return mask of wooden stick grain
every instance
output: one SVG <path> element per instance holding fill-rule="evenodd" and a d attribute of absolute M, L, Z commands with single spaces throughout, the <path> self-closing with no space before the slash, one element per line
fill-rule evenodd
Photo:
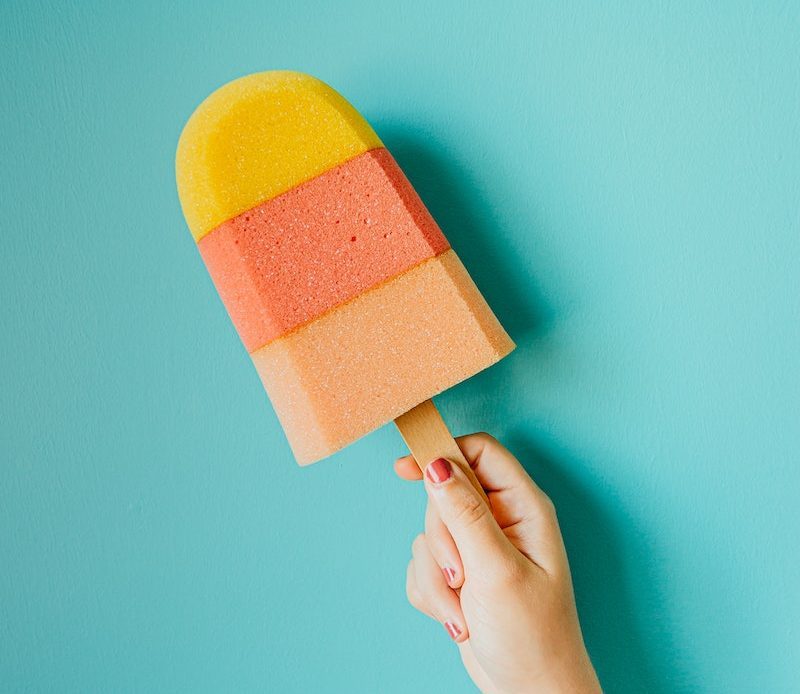
<path fill-rule="evenodd" d="M 394 420 L 401 435 L 420 469 L 424 471 L 427 464 L 438 458 L 444 458 L 458 465 L 468 477 L 473 485 L 488 502 L 485 493 L 432 400 L 428 399 Z"/>

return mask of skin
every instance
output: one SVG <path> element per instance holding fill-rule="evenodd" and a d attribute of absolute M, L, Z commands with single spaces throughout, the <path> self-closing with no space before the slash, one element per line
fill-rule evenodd
<path fill-rule="evenodd" d="M 456 642 L 468 674 L 481 691 L 494 693 L 539 692 L 601 692 L 600 685 L 585 647 L 577 615 L 568 562 L 554 506 L 510 452 L 488 434 L 477 433 L 456 440 L 490 500 L 491 510 L 456 464 L 430 463 L 423 476 L 411 455 L 395 462 L 395 471 L 403 480 L 423 480 L 428 496 L 424 533 L 415 538 L 407 574 L 407 595 L 412 606 L 441 623 Z"/>

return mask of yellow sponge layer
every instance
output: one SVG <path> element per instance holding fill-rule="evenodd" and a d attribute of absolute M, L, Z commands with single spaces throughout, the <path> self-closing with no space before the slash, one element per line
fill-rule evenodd
<path fill-rule="evenodd" d="M 479 292 L 454 252 L 450 249 L 339 307 L 254 352 L 251 356 L 283 426 L 298 462 L 302 465 L 320 460 L 433 396 L 489 366 L 508 354 L 515 347 Z"/>
<path fill-rule="evenodd" d="M 370 126 L 346 100 L 321 81 L 300 72 L 273 71 L 254 74 L 230 82 L 213 93 L 199 106 L 185 126 L 179 142 L 176 160 L 178 190 L 185 217 L 194 237 L 198 240 L 221 223 L 318 175 L 368 150 L 383 146 Z"/>

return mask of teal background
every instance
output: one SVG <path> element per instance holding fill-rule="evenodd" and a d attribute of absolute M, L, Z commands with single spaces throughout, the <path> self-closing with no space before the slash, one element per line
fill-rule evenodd
<path fill-rule="evenodd" d="M 229 2 L 4 2 L 0 8 L 0 258 L 0 459 L 0 689 L 7 691 L 107 692 L 111 691 L 440 692 L 471 690 L 443 629 L 414 612 L 404 600 L 404 569 L 424 512 L 421 489 L 394 479 L 390 463 L 404 448 L 393 427 L 385 427 L 320 465 L 299 470 L 185 228 L 174 187 L 173 154 L 181 127 L 199 101 L 221 84 L 245 73 L 274 68 L 306 70 L 333 84 L 362 111 L 395 154 L 520 348 L 508 360 L 439 398 L 453 431 L 489 430 L 511 447 L 557 504 L 571 560 L 586 640 L 608 692 L 787 692 L 799 690 L 800 390 L 800 9 L 796 3 L 405 3 L 393 10 L 369 2 Z"/>

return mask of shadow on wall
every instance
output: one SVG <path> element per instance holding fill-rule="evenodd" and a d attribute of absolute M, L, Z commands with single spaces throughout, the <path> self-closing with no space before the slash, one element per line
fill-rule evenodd
<path fill-rule="evenodd" d="M 597 492 L 589 489 L 570 471 L 577 468 L 579 461 L 560 461 L 534 442 L 528 433 L 517 433 L 510 436 L 508 446 L 523 463 L 529 474 L 554 502 L 567 549 L 584 636 L 605 690 L 617 692 L 646 692 L 655 694 L 678 690 L 668 685 L 677 675 L 668 663 L 659 668 L 642 644 L 640 620 L 634 611 L 632 597 L 628 588 L 623 560 L 623 530 L 597 497 Z M 647 556 L 647 548 L 634 552 L 638 557 Z M 639 566 L 628 570 L 644 570 Z M 631 538 L 627 533 L 625 539 L 628 543 Z"/>
<path fill-rule="evenodd" d="M 376 128 L 386 146 L 393 155 L 434 217 L 500 321 L 515 341 L 519 343 L 544 331 L 548 317 L 543 301 L 524 280 L 520 272 L 514 272 L 512 259 L 506 257 L 507 245 L 498 242 L 498 225 L 491 204 L 484 199 L 480 191 L 465 186 L 465 175 L 440 156 L 424 137 L 410 134 L 408 129 L 397 126 L 382 127 L 379 122 Z"/>
<path fill-rule="evenodd" d="M 570 472 L 578 463 L 565 464 L 548 455 L 525 433 L 511 434 L 507 444 L 555 503 L 571 560 L 571 566 L 585 638 L 605 688 L 609 691 L 660 693 L 672 678 L 669 664 L 657 669 L 642 645 L 639 624 L 625 580 L 622 543 L 624 529 L 614 527 L 613 517 L 595 493 Z M 415 135 L 405 128 L 377 123 L 377 130 L 454 247 L 501 322 L 519 345 L 529 344 L 546 335 L 553 318 L 544 301 L 527 280 L 523 265 L 509 257 L 491 204 L 470 183 L 469 178 L 436 152 L 421 134 Z M 647 557 L 647 547 L 636 555 Z"/>

